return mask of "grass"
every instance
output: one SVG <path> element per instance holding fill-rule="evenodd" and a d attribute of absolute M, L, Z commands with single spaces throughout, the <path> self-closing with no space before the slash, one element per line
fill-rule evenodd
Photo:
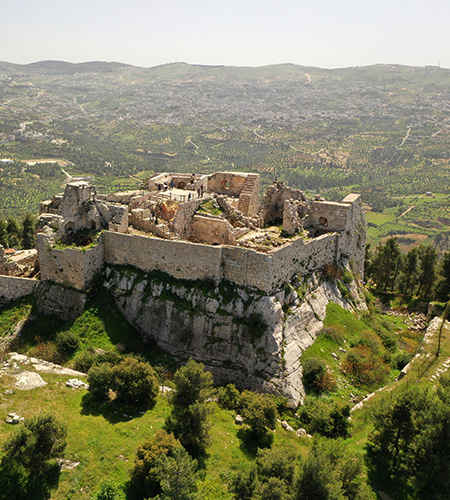
<path fill-rule="evenodd" d="M 18 391 L 3 398 L 0 403 L 0 414 L 4 415 L 13 411 L 27 418 L 40 413 L 51 413 L 57 415 L 68 427 L 68 443 L 64 458 L 80 463 L 75 469 L 62 471 L 58 490 L 53 493 L 52 500 L 86 500 L 91 498 L 101 478 L 106 477 L 122 485 L 126 484 L 134 459 L 134 454 L 137 447 L 147 437 L 163 426 L 170 409 L 167 397 L 160 395 L 154 408 L 144 414 L 107 403 L 92 403 L 89 396 L 85 390 L 73 390 L 66 387 L 64 382 L 71 377 L 51 374 L 41 374 L 48 386 L 30 391 Z M 215 403 L 211 403 L 216 407 L 211 419 L 211 444 L 207 451 L 203 476 L 198 483 L 199 489 L 205 500 L 231 500 L 232 496 L 227 488 L 230 477 L 238 469 L 249 467 L 254 458 L 242 446 L 237 434 L 239 427 L 234 423 L 235 413 L 218 408 Z M 307 439 L 300 439 L 278 426 L 274 435 L 273 446 L 294 447 L 299 453 L 305 450 Z M 0 420 L 0 443 L 16 429 Z M 0 378 L 0 390 L 2 394 L 6 388 L 6 378 Z"/>
<path fill-rule="evenodd" d="M 349 400 L 351 396 L 365 397 L 369 392 L 380 387 L 380 383 L 373 382 L 372 386 L 360 383 L 354 378 L 343 372 L 348 352 L 355 346 L 369 346 L 372 354 L 366 349 L 366 354 L 369 353 L 369 362 L 372 355 L 374 363 L 378 358 L 382 364 L 391 356 L 401 352 L 409 352 L 410 346 L 416 347 L 420 336 L 414 335 L 408 331 L 403 319 L 398 317 L 383 315 L 375 313 L 359 318 L 352 313 L 333 303 L 329 303 L 322 333 L 317 338 L 313 345 L 308 348 L 302 355 L 302 361 L 311 358 L 319 358 L 325 361 L 332 376 L 336 383 L 336 389 L 328 394 L 333 398 Z M 394 380 L 398 375 L 399 371 L 387 363 L 388 371 L 388 380 Z"/>
<path fill-rule="evenodd" d="M 29 317 L 32 309 L 32 299 L 28 297 L 12 304 L 1 310 L 0 319 L 0 338 L 12 334 L 18 322 L 25 319 Z"/>
<path fill-rule="evenodd" d="M 19 320 L 26 319 L 21 332 L 20 339 L 14 342 L 13 348 L 19 352 L 36 354 L 37 345 L 54 342 L 59 332 L 73 332 L 79 339 L 79 348 L 70 356 L 64 359 L 66 365 L 72 364 L 73 360 L 88 347 L 106 350 L 117 350 L 124 352 L 140 354 L 154 366 L 164 365 L 168 376 L 177 369 L 178 364 L 171 356 L 154 346 L 150 346 L 144 343 L 141 336 L 124 318 L 105 289 L 99 288 L 86 305 L 84 312 L 75 320 L 63 321 L 54 316 L 40 314 L 34 309 L 30 300 L 22 302 L 0 312 L 0 334 L 4 335 L 11 330 Z"/>

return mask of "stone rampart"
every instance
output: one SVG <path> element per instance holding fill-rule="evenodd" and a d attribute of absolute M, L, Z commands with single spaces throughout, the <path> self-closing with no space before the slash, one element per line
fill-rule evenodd
<path fill-rule="evenodd" d="M 71 287 L 78 290 L 82 290 L 89 286 L 95 276 L 101 269 L 104 263 L 103 246 L 102 239 L 95 247 L 87 249 L 80 249 L 72 248 L 58 249 L 53 247 L 50 240 L 46 234 L 38 234 L 38 243 L 39 259 L 41 274 L 41 280 L 46 281 L 52 281 L 60 284 L 66 287 Z"/>
<path fill-rule="evenodd" d="M 150 237 L 135 235 L 126 235 L 107 231 L 103 233 L 105 262 L 114 265 L 129 265 L 145 271 L 159 270 L 177 278 L 182 278 L 190 280 L 203 279 L 221 280 L 221 247 L 178 241 L 166 240 Z"/>
<path fill-rule="evenodd" d="M 222 247 L 221 259 L 223 278 L 233 283 L 240 285 L 259 289 L 268 292 L 272 289 L 270 287 L 271 265 L 271 255 L 260 253 L 250 249 L 231 246 Z"/>
<path fill-rule="evenodd" d="M 288 281 L 296 274 L 303 274 L 322 267 L 326 264 L 338 260 L 337 248 L 339 237 L 337 233 L 327 234 L 305 242 L 300 238 L 273 252 L 271 262 L 270 289 L 272 290 L 280 287 L 284 282 Z"/>
<path fill-rule="evenodd" d="M 32 294 L 38 281 L 34 279 L 25 278 L 8 276 L 0 276 L 0 303 L 6 303 L 14 301 L 19 299 L 25 296 Z"/>

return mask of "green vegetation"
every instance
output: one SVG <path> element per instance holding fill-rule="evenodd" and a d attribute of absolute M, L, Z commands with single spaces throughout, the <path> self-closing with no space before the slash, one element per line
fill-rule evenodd
<path fill-rule="evenodd" d="M 209 441 L 209 431 L 210 425 L 208 421 L 208 417 L 212 410 L 211 406 L 206 401 L 211 394 L 213 383 L 211 373 L 204 371 L 204 365 L 195 361 L 190 359 L 186 365 L 182 367 L 175 373 L 173 381 L 175 385 L 175 389 L 171 399 L 172 407 L 172 411 L 167 420 L 167 427 L 180 441 L 183 446 L 191 453 L 198 456 L 204 454 Z"/>
<path fill-rule="evenodd" d="M 62 454 L 66 446 L 67 428 L 52 415 L 40 415 L 29 419 L 3 444 L 3 455 L 0 465 L 0 486 L 4 500 L 25 500 L 31 497 L 37 500 L 48 498 L 50 490 L 57 487 L 59 472 L 59 468 L 56 461 Z"/>

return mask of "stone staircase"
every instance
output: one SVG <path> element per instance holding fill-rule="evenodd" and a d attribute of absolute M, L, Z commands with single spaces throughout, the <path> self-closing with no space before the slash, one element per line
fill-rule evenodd
<path fill-rule="evenodd" d="M 251 216 L 255 214 L 251 212 L 254 212 L 257 207 L 252 206 L 252 202 L 255 194 L 255 190 L 259 189 L 257 183 L 259 180 L 259 174 L 248 174 L 243 188 L 240 195 L 238 205 L 238 210 L 242 213 Z"/>

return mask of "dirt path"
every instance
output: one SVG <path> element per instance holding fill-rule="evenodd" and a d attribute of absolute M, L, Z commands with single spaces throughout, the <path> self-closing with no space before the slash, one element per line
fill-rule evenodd
<path fill-rule="evenodd" d="M 412 210 L 417 205 L 414 205 L 410 207 L 397 217 L 397 219 L 401 218 L 402 217 Z"/>
<path fill-rule="evenodd" d="M 407 130 L 407 132 L 400 145 L 398 146 L 401 147 L 402 147 L 407 139 L 408 139 L 412 128 L 410 125 Z"/>

